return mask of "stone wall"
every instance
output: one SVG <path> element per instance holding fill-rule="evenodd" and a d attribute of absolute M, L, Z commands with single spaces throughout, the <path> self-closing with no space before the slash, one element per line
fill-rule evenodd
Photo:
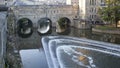
<path fill-rule="evenodd" d="M 6 43 L 7 41 L 6 36 L 7 38 L 6 31 L 7 24 L 6 17 L 6 12 L 0 12 L 0 68 L 4 68 L 4 63 L 5 65 L 4 58 L 6 51 Z"/>

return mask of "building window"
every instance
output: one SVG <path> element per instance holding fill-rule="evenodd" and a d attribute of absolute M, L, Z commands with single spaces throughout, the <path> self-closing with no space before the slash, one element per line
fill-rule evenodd
<path fill-rule="evenodd" d="M 59 10 L 57 10 L 57 13 L 59 13 Z"/>
<path fill-rule="evenodd" d="M 90 6 L 91 4 L 91 0 L 90 1 Z"/>
<path fill-rule="evenodd" d="M 94 0 L 92 0 L 92 5 L 94 5 Z"/>
<path fill-rule="evenodd" d="M 91 8 L 91 12 L 93 12 L 93 8 Z"/>
<path fill-rule="evenodd" d="M 49 9 L 48 12 L 49 14 Z"/>
<path fill-rule="evenodd" d="M 91 20 L 91 15 L 89 16 L 90 18 Z"/>
<path fill-rule="evenodd" d="M 96 13 L 96 8 L 94 8 L 94 12 Z"/>
<path fill-rule="evenodd" d="M 98 16 L 94 15 L 95 18 Z"/>
<path fill-rule="evenodd" d="M 94 19 L 94 15 L 92 15 L 92 19 Z"/>
<path fill-rule="evenodd" d="M 96 5 L 96 0 L 94 1 L 94 5 Z"/>
<path fill-rule="evenodd" d="M 91 9 L 89 9 L 89 12 L 91 12 Z"/>
<path fill-rule="evenodd" d="M 90 0 L 90 5 L 96 5 L 96 0 Z"/>
<path fill-rule="evenodd" d="M 101 0 L 101 4 L 103 1 L 104 0 Z"/>

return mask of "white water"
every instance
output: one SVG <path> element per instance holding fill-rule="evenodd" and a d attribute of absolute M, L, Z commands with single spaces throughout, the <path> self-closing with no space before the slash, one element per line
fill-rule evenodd
<path fill-rule="evenodd" d="M 71 55 L 71 52 L 69 52 L 70 51 L 72 51 L 73 54 L 74 50 L 73 52 L 72 50 L 71 47 L 80 48 L 88 50 L 96 51 L 99 52 L 113 55 L 118 56 L 120 57 L 120 46 L 108 43 L 101 42 L 85 39 L 81 39 L 72 37 L 60 36 L 48 36 L 43 38 L 42 37 L 43 48 L 44 48 L 48 63 L 49 67 L 50 68 L 59 68 L 59 66 L 65 68 L 62 63 L 61 60 L 59 48 L 60 50 L 63 45 L 64 47 L 62 48 L 66 47 L 64 48 L 69 48 L 71 49 L 68 49 L 68 52 L 66 52 L 65 50 L 65 52 L 66 54 Z M 75 52 L 76 54 L 80 53 L 78 54 L 81 55 L 87 58 L 88 60 L 89 58 L 89 64 L 91 65 L 84 65 L 83 63 L 79 62 L 78 61 L 76 58 L 78 56 L 73 55 L 73 58 L 71 58 L 73 61 L 82 66 L 84 66 L 88 68 L 94 68 L 97 66 L 95 65 L 94 65 L 92 57 L 85 55 L 79 52 Z M 90 45 L 88 46 L 93 46 L 93 48 L 87 47 L 81 45 L 79 46 L 75 44 L 74 46 L 74 43 L 85 44 Z M 113 50 L 115 51 L 117 52 L 113 52 Z M 67 43 L 67 45 L 65 44 L 64 43 Z M 62 45 L 59 44 L 61 44 L 62 42 Z M 102 47 L 103 49 L 100 48 Z M 72 47 L 71 45 L 72 43 Z M 57 48 L 57 52 L 56 50 Z M 98 48 L 95 48 L 96 47 Z"/>
<path fill-rule="evenodd" d="M 68 68 L 70 67 L 65 67 L 65 66 L 62 61 L 64 59 L 61 58 L 62 54 L 61 56 L 62 51 L 60 50 L 62 50 L 68 55 L 73 57 L 71 58 L 73 62 L 74 62 L 79 65 L 87 68 L 96 68 L 96 65 L 93 63 L 94 59 L 93 61 L 92 57 L 85 55 L 83 53 L 75 51 L 72 47 L 77 48 L 82 48 L 78 46 L 73 46 L 75 45 L 71 46 L 63 45 L 65 46 L 62 46 L 58 47 L 56 52 L 57 52 L 58 61 L 61 67 L 62 68 Z M 86 58 L 87 59 L 89 60 L 86 62 L 90 63 L 87 65 L 83 63 L 83 62 L 78 59 L 81 55 L 82 56 Z"/>

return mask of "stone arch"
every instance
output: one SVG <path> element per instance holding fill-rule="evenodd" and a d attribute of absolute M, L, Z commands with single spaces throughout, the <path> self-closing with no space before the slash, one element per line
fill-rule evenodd
<path fill-rule="evenodd" d="M 17 22 L 17 30 L 18 36 L 23 38 L 27 38 L 31 36 L 33 32 L 33 22 L 28 18 L 20 18 Z"/>
<path fill-rule="evenodd" d="M 40 18 L 38 21 L 38 30 L 37 30 L 40 35 L 44 35 L 49 34 L 52 32 L 52 22 L 50 18 L 44 17 L 45 18 Z"/>
<path fill-rule="evenodd" d="M 56 28 L 57 33 L 62 34 L 69 34 L 71 30 L 70 31 L 70 26 L 71 22 L 69 18 L 65 17 L 61 17 L 60 19 L 59 17 L 58 23 L 56 27 L 57 29 Z"/>
<path fill-rule="evenodd" d="M 60 17 L 58 21 L 62 20 L 62 23 L 60 24 L 67 24 L 65 25 L 69 26 L 71 22 L 69 18 L 67 17 L 61 17 L 61 19 Z"/>
<path fill-rule="evenodd" d="M 61 28 L 68 28 L 70 26 L 71 22 L 69 18 L 67 17 L 61 17 L 60 19 L 59 17 L 58 24 Z"/>

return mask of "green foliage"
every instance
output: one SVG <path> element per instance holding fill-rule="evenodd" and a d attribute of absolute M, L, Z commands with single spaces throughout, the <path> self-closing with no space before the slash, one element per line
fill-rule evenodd
<path fill-rule="evenodd" d="M 106 0 L 106 2 L 107 6 L 99 9 L 98 12 L 98 13 L 103 20 L 108 22 L 117 24 L 117 23 L 120 19 L 120 0 Z"/>

